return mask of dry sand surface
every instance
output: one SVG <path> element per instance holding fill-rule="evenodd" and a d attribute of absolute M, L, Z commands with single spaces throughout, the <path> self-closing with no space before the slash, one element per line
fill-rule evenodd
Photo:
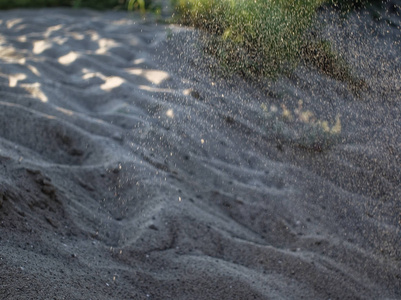
<path fill-rule="evenodd" d="M 198 34 L 192 30 L 160 24 L 121 12 L 100 12 L 64 9 L 0 11 L 0 299 L 401 299 L 401 63 L 400 8 L 392 7 L 379 22 L 364 13 L 343 19 L 322 11 L 321 18 L 326 25 L 322 32 L 344 56 L 365 86 L 358 91 L 309 67 L 299 67 L 291 77 L 253 85 L 239 78 L 218 79 L 218 68 L 212 58 L 202 55 Z M 301 99 L 303 106 L 331 124 L 341 114 L 341 138 L 327 151 L 309 151 L 278 135 L 261 107 L 284 104 L 292 111 Z"/>

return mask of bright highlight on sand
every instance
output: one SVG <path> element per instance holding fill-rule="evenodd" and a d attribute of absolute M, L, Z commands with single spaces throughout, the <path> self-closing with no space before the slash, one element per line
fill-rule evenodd
<path fill-rule="evenodd" d="M 41 76 L 41 74 L 37 68 L 31 65 L 27 65 L 28 69 L 34 74 L 37 76 Z"/>
<path fill-rule="evenodd" d="M 126 69 L 127 72 L 131 74 L 144 77 L 146 79 L 152 83 L 156 85 L 160 84 L 164 81 L 170 78 L 170 76 L 167 72 L 158 70 L 148 70 L 136 68 L 131 68 L 133 69 Z"/>
<path fill-rule="evenodd" d="M 174 118 L 174 111 L 172 109 L 168 109 L 166 113 L 166 116 L 170 118 Z"/>
<path fill-rule="evenodd" d="M 26 74 L 20 74 L 22 73 L 18 74 L 17 74 L 9 76 L 9 87 L 16 87 L 18 83 L 18 81 L 23 80 L 27 78 Z"/>
<path fill-rule="evenodd" d="M 110 49 L 116 47 L 120 45 L 114 41 L 110 39 L 103 38 L 98 41 L 99 47 L 99 49 L 94 53 L 99 54 L 107 54 Z"/>
<path fill-rule="evenodd" d="M 41 101 L 44 102 L 48 102 L 48 98 L 43 92 L 41 89 L 41 84 L 37 82 L 38 83 L 28 84 L 20 84 L 20 86 L 30 93 L 32 97 L 37 98 Z"/>
<path fill-rule="evenodd" d="M 113 76 L 105 78 L 105 83 L 100 86 L 101 89 L 105 91 L 110 91 L 122 85 L 125 81 L 123 78 L 116 76 Z"/>
<path fill-rule="evenodd" d="M 74 51 L 71 51 L 66 55 L 59 58 L 58 61 L 59 63 L 64 65 L 68 65 L 74 62 L 80 55 L 80 54 Z"/>
<path fill-rule="evenodd" d="M 17 19 L 12 19 L 6 22 L 8 23 L 6 23 L 7 29 L 10 29 L 16 25 L 24 21 L 23 20 L 22 18 L 15 18 Z"/>
<path fill-rule="evenodd" d="M 57 110 L 65 114 L 65 115 L 72 116 L 74 115 L 74 112 L 70 110 L 60 107 L 56 107 L 56 111 Z"/>
<path fill-rule="evenodd" d="M 174 93 L 174 90 L 170 89 L 160 88 L 153 87 L 145 85 L 139 85 L 138 88 L 145 91 L 157 93 Z"/>
<path fill-rule="evenodd" d="M 44 40 L 39 40 L 41 41 L 34 42 L 33 53 L 36 54 L 40 54 L 47 50 L 47 49 L 51 49 L 52 45 L 53 44 L 48 41 Z"/>
<path fill-rule="evenodd" d="M 100 89 L 104 91 L 110 91 L 114 89 L 119 87 L 126 82 L 125 79 L 122 78 L 118 76 L 110 76 L 108 77 L 103 74 L 100 72 L 94 72 L 90 69 L 85 68 L 81 71 L 85 74 L 81 77 L 85 80 L 89 80 L 93 78 L 98 78 L 104 82 L 104 83 L 100 85 Z"/>
<path fill-rule="evenodd" d="M 59 25 L 52 26 L 47 29 L 44 35 L 47 37 L 51 37 L 49 36 L 54 32 L 58 31 L 63 28 L 63 25 L 59 24 Z"/>

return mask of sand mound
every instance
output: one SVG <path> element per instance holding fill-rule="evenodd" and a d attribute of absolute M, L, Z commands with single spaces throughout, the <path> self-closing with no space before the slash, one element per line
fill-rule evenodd
<path fill-rule="evenodd" d="M 346 23 L 332 14 L 323 15 L 329 22 L 324 32 L 341 51 L 368 88 L 357 93 L 346 85 L 305 66 L 300 66 L 292 77 L 253 85 L 239 78 L 221 79 L 213 59 L 202 55 L 199 34 L 191 30 L 144 21 L 137 16 L 119 12 L 100 13 L 88 10 L 47 9 L 0 12 L 0 299 L 330 299 L 395 299 L 401 297 L 401 201 L 400 38 L 400 17 L 386 12 L 384 21 L 376 22 L 369 15 L 350 16 Z M 277 135 L 276 119 L 269 118 L 262 108 L 284 106 L 292 112 L 300 101 L 319 118 L 332 122 L 341 115 L 341 134 L 332 148 L 322 151 L 312 151 L 283 138 L 285 131 Z"/>

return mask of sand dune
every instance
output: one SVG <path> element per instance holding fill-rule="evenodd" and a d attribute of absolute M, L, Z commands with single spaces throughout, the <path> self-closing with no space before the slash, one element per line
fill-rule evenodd
<path fill-rule="evenodd" d="M 193 30 L 160 24 L 121 12 L 96 12 L 88 10 L 45 9 L 2 11 L 0 25 L 0 299 L 396 299 L 401 297 L 401 187 L 400 16 L 388 13 L 380 23 L 365 15 L 351 15 L 346 23 L 333 14 L 322 12 L 328 23 L 323 32 L 344 55 L 367 88 L 356 93 L 345 83 L 334 80 L 307 66 L 300 66 L 291 78 L 261 82 L 256 86 L 237 77 L 221 79 L 213 58 L 202 55 L 199 34 Z M 300 101 L 318 117 L 334 124 L 336 116 L 341 116 L 341 136 L 331 148 L 323 151 L 310 151 L 278 135 L 262 107 L 279 107 L 283 104 L 293 112 Z"/>

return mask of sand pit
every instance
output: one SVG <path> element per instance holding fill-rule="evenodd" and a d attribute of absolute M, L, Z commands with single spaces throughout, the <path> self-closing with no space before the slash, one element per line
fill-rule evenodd
<path fill-rule="evenodd" d="M 324 33 L 349 61 L 355 72 L 366 84 L 366 88 L 356 93 L 347 84 L 328 77 L 307 66 L 300 66 L 292 77 L 261 83 L 256 87 L 240 78 L 218 79 L 214 59 L 202 55 L 198 34 L 194 30 L 160 24 L 121 12 L 97 12 L 89 10 L 45 9 L 2 11 L 0 20 L 0 299 L 397 299 L 401 297 L 401 102 L 400 17 L 388 11 L 383 21 L 376 21 L 366 14 L 350 15 L 346 23 L 334 15 L 327 13 Z M 292 112 L 300 101 L 318 117 L 333 123 L 337 115 L 341 117 L 341 136 L 329 150 L 312 151 L 278 135 L 262 107 L 279 107 L 283 103 Z"/>

